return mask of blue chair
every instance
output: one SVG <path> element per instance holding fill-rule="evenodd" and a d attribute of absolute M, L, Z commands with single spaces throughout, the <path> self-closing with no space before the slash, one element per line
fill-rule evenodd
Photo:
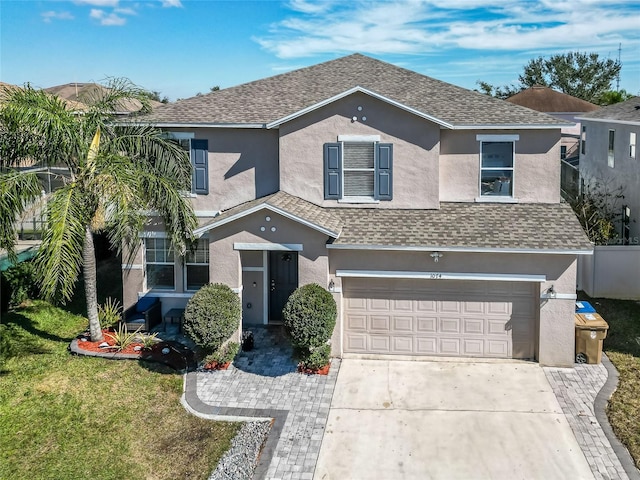
<path fill-rule="evenodd" d="M 157 297 L 146 296 L 139 299 L 137 303 L 125 311 L 123 317 L 123 322 L 129 331 L 134 331 L 140 328 L 143 331 L 151 331 L 154 327 L 162 322 L 161 309 L 161 300 Z"/>

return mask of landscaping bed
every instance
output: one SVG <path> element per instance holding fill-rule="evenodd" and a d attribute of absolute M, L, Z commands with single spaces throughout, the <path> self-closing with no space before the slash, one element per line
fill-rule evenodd
<path fill-rule="evenodd" d="M 2 335 L 10 356 L 0 368 L 0 478 L 174 479 L 178 478 L 205 479 L 214 471 L 219 460 L 229 447 L 241 424 L 206 420 L 188 414 L 180 404 L 183 376 L 160 364 L 134 361 L 114 361 L 70 355 L 67 348 L 78 332 L 86 327 L 86 319 L 39 301 L 2 316 Z"/>
<path fill-rule="evenodd" d="M 609 324 L 609 329 L 607 337 L 604 341 L 604 350 L 608 357 L 619 372 L 619 385 L 609 401 L 607 414 L 612 427 L 617 437 L 628 449 L 637 467 L 640 469 L 640 302 L 632 301 L 591 298 L 582 293 L 579 298 L 590 302 Z"/>

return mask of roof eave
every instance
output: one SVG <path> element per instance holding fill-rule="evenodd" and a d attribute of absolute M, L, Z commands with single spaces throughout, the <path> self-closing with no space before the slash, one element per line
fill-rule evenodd
<path fill-rule="evenodd" d="M 556 129 L 560 129 L 564 127 L 575 126 L 575 123 L 570 123 L 551 124 L 485 124 L 457 125 L 452 126 L 451 129 L 456 130 L 477 130 L 481 129 L 488 130 L 535 130 Z"/>
<path fill-rule="evenodd" d="M 283 216 L 322 233 L 332 238 L 338 238 L 340 232 L 336 232 L 316 224 L 280 208 L 264 202 L 243 211 L 237 213 L 217 222 L 214 220 L 212 224 L 205 225 L 194 230 L 193 234 L 198 237 L 209 231 L 247 216 L 264 209 Z"/>
<path fill-rule="evenodd" d="M 614 123 L 627 125 L 640 126 L 640 121 L 620 120 L 609 118 L 600 118 L 580 117 L 574 117 L 578 120 L 586 121 L 590 121 L 604 123 Z"/>
<path fill-rule="evenodd" d="M 327 249 L 364 250 L 401 251 L 434 252 L 432 251 L 445 252 L 474 253 L 498 253 L 521 254 L 540 254 L 563 255 L 593 255 L 593 249 L 545 249 L 523 248 L 478 247 L 447 247 L 434 245 L 430 246 L 406 246 L 384 245 L 343 244 L 328 244 Z"/>

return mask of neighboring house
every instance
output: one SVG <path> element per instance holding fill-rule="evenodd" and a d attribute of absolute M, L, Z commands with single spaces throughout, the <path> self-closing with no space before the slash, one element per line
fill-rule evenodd
<path fill-rule="evenodd" d="M 81 103 L 92 103 L 91 100 L 102 96 L 106 87 L 95 83 L 77 83 L 76 82 L 50 87 L 43 90 L 57 96 L 69 102 L 76 102 L 80 106 L 79 111 L 87 108 Z M 123 99 L 119 105 L 116 114 L 122 116 L 137 112 L 141 109 L 142 105 L 138 100 L 132 99 Z M 149 102 L 152 110 L 164 104 L 154 100 L 150 100 Z"/>
<path fill-rule="evenodd" d="M 244 326 L 281 322 L 281 311 L 290 293 L 299 285 L 315 282 L 332 291 L 340 310 L 332 341 L 333 355 L 426 355 L 537 359 L 542 364 L 572 366 L 574 359 L 574 308 L 577 256 L 593 250 L 569 206 L 561 203 L 559 190 L 561 130 L 565 121 L 455 86 L 356 53 L 343 58 L 159 107 L 144 120 L 166 129 L 190 151 L 195 168 L 191 197 L 199 221 L 197 249 L 181 258 L 175 255 L 157 219 L 151 218 L 136 261 L 123 267 L 125 308 L 145 294 L 161 297 L 164 310 L 184 306 L 194 291 L 207 282 L 222 282 L 234 288 L 242 298 Z"/>
<path fill-rule="evenodd" d="M 561 130 L 562 139 L 560 157 L 576 167 L 579 159 L 579 146 L 581 127 L 578 117 L 587 112 L 598 110 L 599 106 L 576 97 L 557 91 L 545 86 L 536 85 L 505 99 L 509 102 L 541 112 L 547 113 L 556 118 L 570 122 L 575 124 L 563 126 Z"/>
<path fill-rule="evenodd" d="M 611 105 L 578 118 L 582 123 L 582 136 L 580 150 L 580 175 L 585 184 L 598 182 L 610 191 L 614 191 L 621 186 L 624 197 L 621 202 L 621 220 L 618 226 L 621 242 L 625 244 L 640 244 L 640 224 L 638 220 L 640 212 L 640 160 L 637 146 L 640 139 L 640 97 L 635 97 L 627 101 Z"/>

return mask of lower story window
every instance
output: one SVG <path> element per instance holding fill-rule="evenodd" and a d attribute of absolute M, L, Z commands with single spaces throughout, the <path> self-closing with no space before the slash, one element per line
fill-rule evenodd
<path fill-rule="evenodd" d="M 194 249 L 187 252 L 185 260 L 186 276 L 186 290 L 196 290 L 209 283 L 209 244 L 208 239 L 202 238 L 197 241 Z"/>
<path fill-rule="evenodd" d="M 175 278 L 174 271 L 175 267 L 174 252 L 170 240 L 166 238 L 145 238 L 145 252 L 146 274 L 147 288 L 152 289 L 175 289 Z"/>

